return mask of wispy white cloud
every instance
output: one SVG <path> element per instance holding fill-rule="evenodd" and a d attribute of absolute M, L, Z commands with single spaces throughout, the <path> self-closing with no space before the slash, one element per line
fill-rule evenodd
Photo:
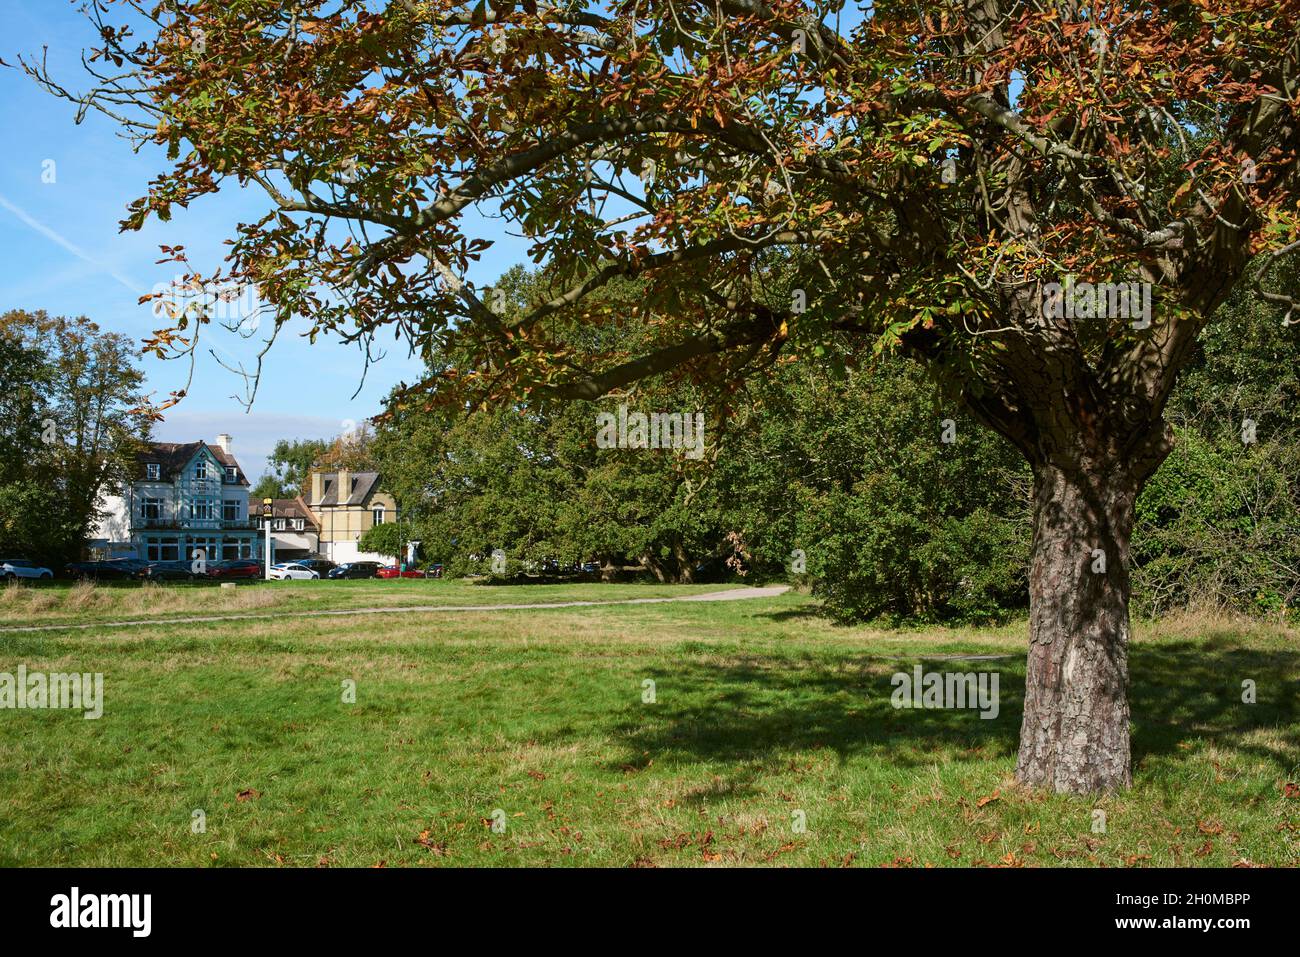
<path fill-rule="evenodd" d="M 30 228 L 84 261 L 94 266 L 137 295 L 142 295 L 140 284 L 123 274 L 107 263 L 89 254 L 54 230 L 39 221 L 0 194 L 0 208 L 4 208 Z"/>

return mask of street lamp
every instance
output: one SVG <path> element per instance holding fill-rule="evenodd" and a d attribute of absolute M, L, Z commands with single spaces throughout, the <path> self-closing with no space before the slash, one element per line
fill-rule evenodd
<path fill-rule="evenodd" d="M 271 536 L 273 509 L 273 498 L 263 498 L 262 513 L 265 531 L 264 564 L 264 574 L 265 580 L 270 580 L 272 540 Z"/>

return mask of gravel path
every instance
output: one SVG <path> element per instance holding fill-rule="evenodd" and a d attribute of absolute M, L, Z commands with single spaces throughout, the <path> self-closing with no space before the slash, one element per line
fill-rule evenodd
<path fill-rule="evenodd" d="M 232 614 L 81 623 L 72 623 L 11 627 L 0 623 L 0 633 L 14 633 L 206 623 L 213 622 L 388 614 L 485 612 L 516 610 L 535 610 L 706 601 L 735 601 L 779 595 L 789 590 L 789 586 L 745 587 L 681 597 L 644 598 L 603 601 L 577 601 L 544 603 L 459 606 L 436 605 L 386 607 L 368 607 L 311 611 Z"/>

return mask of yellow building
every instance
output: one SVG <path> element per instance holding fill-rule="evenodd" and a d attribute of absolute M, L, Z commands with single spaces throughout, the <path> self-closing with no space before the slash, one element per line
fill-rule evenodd
<path fill-rule="evenodd" d="M 358 542 L 363 533 L 374 525 L 397 520 L 396 502 L 390 494 L 381 490 L 379 473 L 370 471 L 353 471 L 341 468 L 332 472 L 317 471 L 311 474 L 309 499 L 307 503 L 319 528 L 319 551 L 321 556 L 337 563 L 363 560 L 389 562 L 393 557 L 363 552 L 359 549 Z"/>

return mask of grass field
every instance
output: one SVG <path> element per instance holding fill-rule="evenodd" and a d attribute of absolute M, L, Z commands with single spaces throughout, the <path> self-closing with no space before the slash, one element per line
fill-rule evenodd
<path fill-rule="evenodd" d="M 260 585 L 231 594 L 180 588 L 142 596 L 127 589 L 6 593 L 0 635 L 0 670 L 104 672 L 104 715 L 95 721 L 72 711 L 0 710 L 0 865 L 266 865 L 270 866 L 695 865 L 1295 865 L 1300 862 L 1300 800 L 1285 784 L 1300 783 L 1300 653 L 1296 632 L 1275 626 L 1186 620 L 1139 628 L 1132 654 L 1135 788 L 1097 801 L 1022 793 L 1011 784 L 1023 686 L 1023 629 L 889 631 L 831 626 L 797 593 L 743 601 L 480 613 L 346 616 L 19 633 L 4 631 L 19 624 L 212 611 L 212 602 L 253 602 L 252 610 L 350 605 L 612 600 L 691 591 L 628 585 L 478 587 L 451 581 Z M 993 670 L 1000 674 L 1001 710 L 995 721 L 968 710 L 894 710 L 889 676 L 921 662 L 930 670 Z M 1242 681 L 1257 683 L 1258 703 L 1242 704 Z M 939 660 L 954 653 L 1005 656 L 981 661 Z M 344 701 L 344 682 L 355 682 L 356 703 Z M 645 680 L 654 681 L 655 702 L 643 702 Z M 207 828 L 195 834 L 194 811 L 203 811 Z"/>
<path fill-rule="evenodd" d="M 617 594 L 608 586 L 587 583 L 504 586 L 466 580 L 393 580 L 301 581 L 240 581 L 234 589 L 219 589 L 215 583 L 75 583 L 59 582 L 34 586 L 17 582 L 0 585 L 0 626 L 95 622 L 156 617 L 296 612 L 429 605 L 486 605 L 668 597 L 719 591 L 720 585 L 619 585 Z"/>

